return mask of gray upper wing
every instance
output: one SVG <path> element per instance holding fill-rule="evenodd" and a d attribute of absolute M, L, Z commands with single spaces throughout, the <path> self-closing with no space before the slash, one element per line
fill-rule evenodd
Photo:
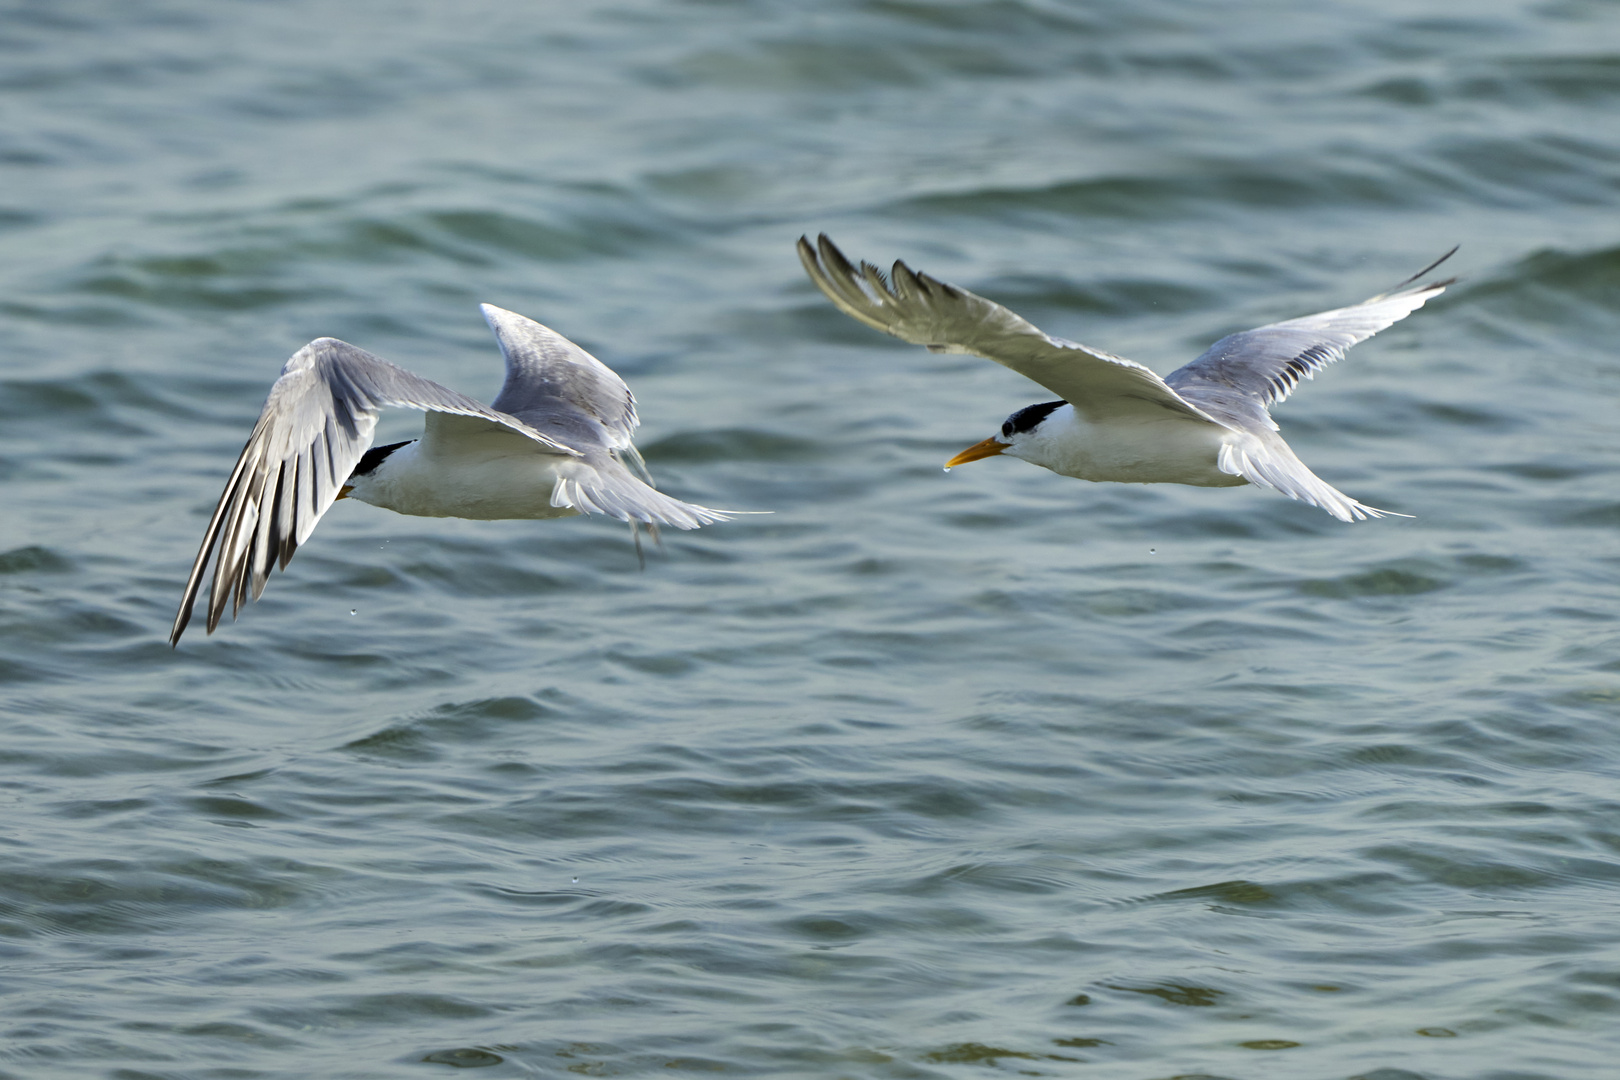
<path fill-rule="evenodd" d="M 488 303 L 480 307 L 505 357 L 508 372 L 502 390 L 493 403 L 495 408 L 534 424 L 562 432 L 567 437 L 587 437 L 613 450 L 629 449 L 638 419 L 633 395 L 622 379 L 612 370 L 571 341 L 542 324 Z"/>
<path fill-rule="evenodd" d="M 734 513 L 683 502 L 657 491 L 631 439 L 639 423 L 632 391 L 614 371 L 564 336 L 530 318 L 484 303 L 482 309 L 507 361 L 507 378 L 494 406 L 530 422 L 559 432 L 586 451 L 583 461 L 559 467 L 559 479 L 552 496 L 553 505 L 571 507 L 583 513 L 603 513 L 628 522 L 648 524 L 655 531 L 660 524 L 687 530 L 729 518 Z"/>
<path fill-rule="evenodd" d="M 869 262 L 854 266 L 824 233 L 813 247 L 805 236 L 798 241 L 797 250 L 811 281 L 842 311 L 866 325 L 937 352 L 974 354 L 993 360 L 1036 381 L 1069 402 L 1087 419 L 1097 423 L 1130 415 L 1164 416 L 1166 411 L 1187 420 L 1217 424 L 1216 420 L 1182 397 L 1151 370 L 1132 361 L 1048 335 L 1005 307 L 895 262 L 890 279 Z"/>
<path fill-rule="evenodd" d="M 1211 414 L 1251 429 L 1257 426 L 1274 428 L 1266 409 L 1286 399 L 1301 379 L 1309 379 L 1321 368 L 1342 358 L 1346 350 L 1409 315 L 1450 284 L 1450 280 L 1376 296 L 1359 304 L 1268 325 L 1224 337 L 1196 359 L 1166 377 L 1167 384 Z M 1451 254 L 1446 255 L 1409 281 L 1426 274 Z"/>
<path fill-rule="evenodd" d="M 187 582 L 169 640 L 176 645 L 188 622 L 210 556 L 218 545 L 208 607 L 207 630 L 212 633 L 230 601 L 235 613 L 248 598 L 258 599 L 271 568 L 279 560 L 282 569 L 331 505 L 371 441 L 380 409 L 393 406 L 477 417 L 509 428 L 564 456 L 578 458 L 580 452 L 514 418 L 394 365 L 348 343 L 323 337 L 303 347 L 286 363 L 237 462 L 211 518 Z"/>

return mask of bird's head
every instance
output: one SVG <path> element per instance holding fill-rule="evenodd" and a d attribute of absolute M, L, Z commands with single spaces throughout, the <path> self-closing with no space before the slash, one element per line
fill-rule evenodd
<path fill-rule="evenodd" d="M 1067 403 L 1059 400 L 1031 405 L 1011 414 L 1003 424 L 999 433 L 958 453 L 946 463 L 946 468 L 1005 453 L 1017 457 L 1026 457 L 1021 451 L 1035 436 L 1037 430 L 1050 414 Z"/>

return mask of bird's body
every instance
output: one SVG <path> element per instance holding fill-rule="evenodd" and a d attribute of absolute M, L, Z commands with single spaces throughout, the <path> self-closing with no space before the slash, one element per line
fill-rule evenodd
<path fill-rule="evenodd" d="M 1359 304 L 1226 336 L 1198 358 L 1164 378 L 1130 360 L 1046 334 L 1006 308 L 896 262 L 888 278 L 870 263 L 852 264 L 824 234 L 815 246 L 802 237 L 797 248 L 810 278 L 835 305 L 858 321 L 936 352 L 974 354 L 1019 371 L 1063 398 L 1030 406 L 1011 415 L 998 433 L 951 458 L 946 467 L 1004 453 L 1062 474 L 1091 481 L 1227 487 L 1249 483 L 1274 488 L 1346 522 L 1391 513 L 1365 505 L 1329 486 L 1303 465 L 1281 437 L 1268 409 L 1285 399 L 1298 382 L 1341 357 L 1346 349 L 1409 314 L 1450 283 L 1440 282 L 1378 296 Z M 1434 269 L 1449 253 L 1396 290 Z"/>
<path fill-rule="evenodd" d="M 422 438 L 398 446 L 366 471 L 354 471 L 346 484 L 345 496 L 405 515 L 492 520 L 553 518 L 577 515 L 579 510 L 551 502 L 558 480 L 570 472 L 575 459 L 549 453 L 524 436 L 480 421 L 459 422 L 464 418 L 429 413 Z"/>
<path fill-rule="evenodd" d="M 618 375 L 567 339 L 531 319 L 485 304 L 482 308 L 506 359 L 506 382 L 492 406 L 486 406 L 334 338 L 317 338 L 286 363 L 208 525 L 170 634 L 175 645 L 187 625 L 211 555 L 215 561 L 206 628 L 212 634 L 228 604 L 235 613 L 248 598 L 257 599 L 274 564 L 284 567 L 333 503 L 347 496 L 406 515 L 482 519 L 537 519 L 601 512 L 631 523 L 692 529 L 731 515 L 674 499 L 653 488 L 631 439 L 638 422 L 633 396 Z M 389 405 L 427 413 L 421 439 L 372 448 L 378 412 Z"/>
<path fill-rule="evenodd" d="M 1063 475 L 1096 482 L 1165 483 L 1215 487 L 1235 486 L 1247 483 L 1242 477 L 1222 472 L 1218 466 L 1222 443 L 1240 433 L 1222 431 L 1206 423 L 1192 422 L 1168 413 L 1159 419 L 1091 422 L 1084 418 L 1070 403 L 1060 402 L 1023 436 L 999 452 L 1037 464 Z"/>

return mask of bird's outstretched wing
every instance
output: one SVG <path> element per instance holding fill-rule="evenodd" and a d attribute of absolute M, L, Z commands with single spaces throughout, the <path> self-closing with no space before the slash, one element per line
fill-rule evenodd
<path fill-rule="evenodd" d="M 525 316 L 486 303 L 480 307 L 505 356 L 508 376 L 493 406 L 530 423 L 559 433 L 584 452 L 584 460 L 572 467 L 561 466 L 551 502 L 587 513 L 603 513 L 627 522 L 647 524 L 656 537 L 659 524 L 688 530 L 729 518 L 736 512 L 720 511 L 672 498 L 657 490 L 631 438 L 639 424 L 634 396 L 618 374 L 563 335 Z"/>
<path fill-rule="evenodd" d="M 1096 424 L 1128 417 L 1164 418 L 1167 412 L 1183 420 L 1219 425 L 1218 421 L 1184 398 L 1144 365 L 1046 334 L 1007 308 L 896 262 L 888 278 L 870 262 L 854 266 L 824 233 L 814 246 L 803 236 L 796 247 L 809 277 L 839 309 L 864 324 L 936 352 L 973 354 L 995 361 L 1030 378 L 1068 401 L 1086 419 Z"/>
<path fill-rule="evenodd" d="M 332 338 L 319 338 L 299 350 L 284 367 L 237 462 L 208 525 L 169 637 L 174 646 L 186 627 L 210 557 L 218 546 L 208 606 L 207 631 L 213 633 L 229 601 L 235 613 L 248 598 L 258 599 L 273 565 L 278 561 L 283 569 L 339 494 L 341 488 L 372 441 L 378 414 L 383 407 L 401 407 L 473 417 L 508 428 L 567 458 L 579 458 L 580 452 L 515 418 L 398 367 L 348 343 Z"/>
<path fill-rule="evenodd" d="M 1323 367 L 1342 358 L 1346 350 L 1409 315 L 1454 282 L 1455 278 L 1403 290 L 1404 286 L 1429 273 L 1456 252 L 1455 248 L 1391 291 L 1356 305 L 1314 314 L 1228 335 L 1206 350 L 1201 356 L 1167 376 L 1165 382 L 1187 399 L 1223 421 L 1241 420 L 1243 427 L 1253 427 L 1260 417 L 1271 427 L 1267 409 L 1287 398 L 1302 379 L 1309 379 Z"/>
<path fill-rule="evenodd" d="M 1343 522 L 1388 516 L 1403 517 L 1411 516 L 1368 506 L 1339 491 L 1314 474 L 1297 456 L 1277 432 L 1274 424 L 1266 428 L 1255 428 L 1245 431 L 1223 443 L 1216 465 L 1224 473 L 1242 477 L 1254 485 L 1273 489 L 1291 498 L 1322 509 Z"/>
<path fill-rule="evenodd" d="M 506 360 L 506 380 L 492 407 L 531 423 L 569 434 L 582 425 L 597 437 L 590 440 L 615 450 L 629 448 L 638 422 L 634 397 L 626 384 L 614 371 L 568 339 L 534 320 L 489 304 L 480 305 Z"/>
<path fill-rule="evenodd" d="M 1404 289 L 1452 256 L 1455 248 L 1390 291 L 1353 306 L 1314 314 L 1229 335 L 1166 379 L 1180 394 L 1245 436 L 1223 445 L 1218 468 L 1322 509 L 1343 521 L 1390 515 L 1341 493 L 1317 477 L 1297 457 L 1278 434 L 1268 407 L 1286 399 L 1301 379 L 1309 379 L 1324 366 L 1342 358 L 1346 350 L 1410 314 L 1449 285 L 1453 279 Z"/>
<path fill-rule="evenodd" d="M 553 505 L 572 508 L 582 513 L 602 513 L 632 524 L 640 523 L 648 526 L 656 539 L 658 525 L 666 525 L 687 530 L 725 520 L 745 511 L 723 511 L 681 501 L 665 494 L 634 474 L 617 458 L 605 455 L 593 455 L 581 464 L 558 466 L 559 477 L 550 499 Z"/>

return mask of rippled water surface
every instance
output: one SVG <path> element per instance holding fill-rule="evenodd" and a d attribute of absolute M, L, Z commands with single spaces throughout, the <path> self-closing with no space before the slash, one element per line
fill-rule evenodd
<path fill-rule="evenodd" d="M 0 26 L 0 1078 L 395 1078 L 487 1067 L 487 1076 L 1097 1077 L 1106 1080 L 1598 1080 L 1620 1059 L 1620 544 L 1620 8 L 1597 0 L 1197 4 L 1173 0 L 605 0 L 601 2 L 4 2 Z M 489 523 L 411 518 L 343 502 L 238 622 L 164 641 L 206 518 L 280 364 L 311 337 L 333 334 L 487 401 L 501 375 L 477 302 L 517 309 L 581 341 L 636 388 L 646 457 L 665 490 L 703 504 L 774 512 L 667 538 L 641 571 L 625 529 L 605 519 Z M 1084 484 L 1005 458 L 941 473 L 941 462 L 1047 392 L 986 361 L 907 347 L 843 317 L 807 283 L 792 242 L 825 229 L 854 255 L 910 263 L 1009 304 L 1047 329 L 1170 371 L 1225 332 L 1362 300 L 1461 242 L 1447 294 L 1331 367 L 1276 411 L 1291 445 L 1327 480 L 1368 503 L 1416 516 L 1348 526 L 1268 491 Z M 415 414 L 388 417 L 380 434 L 411 438 Z"/>

